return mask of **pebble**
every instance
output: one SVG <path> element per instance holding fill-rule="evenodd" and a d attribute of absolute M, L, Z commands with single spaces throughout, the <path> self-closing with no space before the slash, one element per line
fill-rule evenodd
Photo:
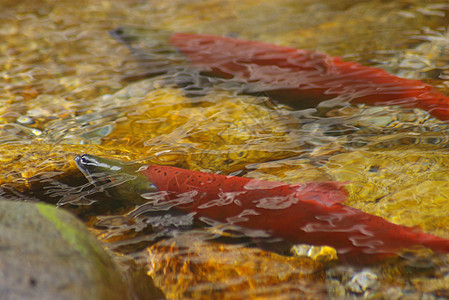
<path fill-rule="evenodd" d="M 315 246 L 304 244 L 297 244 L 299 245 L 294 245 L 291 250 L 295 256 L 303 256 L 312 258 L 313 260 L 324 261 L 329 262 L 327 261 L 337 260 L 338 258 L 336 250 L 334 248 L 326 246 Z"/>
<path fill-rule="evenodd" d="M 17 121 L 19 124 L 26 125 L 34 124 L 35 122 L 32 117 L 26 116 L 19 116 L 21 117 L 17 118 Z"/>
<path fill-rule="evenodd" d="M 347 286 L 348 290 L 354 293 L 363 293 L 374 286 L 377 283 L 378 277 L 376 274 L 371 271 L 367 270 L 363 270 L 363 271 L 356 273 L 347 284 Z"/>

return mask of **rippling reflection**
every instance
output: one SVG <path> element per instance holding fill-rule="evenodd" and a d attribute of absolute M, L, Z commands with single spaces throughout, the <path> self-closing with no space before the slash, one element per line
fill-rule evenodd
<path fill-rule="evenodd" d="M 132 165 L 89 155 L 83 155 L 76 158 L 77 165 L 86 176 L 97 185 L 111 191 L 116 198 L 134 203 L 145 203 L 146 211 L 162 211 L 174 208 L 185 211 L 202 220 L 207 219 L 215 222 L 214 226 L 221 223 L 244 228 L 243 233 L 250 237 L 266 237 L 281 238 L 292 243 L 305 243 L 321 246 L 325 245 L 334 247 L 342 261 L 365 264 L 396 254 L 402 249 L 422 245 L 440 253 L 447 253 L 449 249 L 449 240 L 444 239 L 424 233 L 409 227 L 400 226 L 375 216 L 342 204 L 347 200 L 347 194 L 343 188 L 348 183 L 332 182 L 309 182 L 291 185 L 248 178 L 213 174 L 166 166 L 151 165 L 147 166 Z M 128 178 L 122 182 L 123 176 Z"/>
<path fill-rule="evenodd" d="M 222 220 L 193 212 L 181 213 L 175 208 L 192 200 L 192 192 L 165 204 L 162 192 L 144 192 L 143 198 L 116 197 L 109 188 L 125 186 L 134 176 L 123 176 L 114 182 L 105 180 L 102 173 L 88 183 L 75 166 L 74 157 L 84 153 L 145 164 L 168 165 L 217 174 L 235 175 L 305 186 L 310 182 L 346 181 L 348 213 L 357 209 L 396 224 L 421 227 L 426 233 L 448 238 L 447 144 L 448 140 L 447 109 L 442 103 L 418 104 L 415 100 L 426 96 L 429 86 L 381 76 L 367 84 L 366 77 L 380 72 L 358 67 L 348 61 L 381 68 L 392 74 L 413 80 L 420 80 L 448 96 L 448 9 L 447 3 L 432 1 L 352 1 L 348 0 L 302 1 L 280 0 L 132 1 L 20 1 L 0 0 L 2 7 L 0 14 L 0 67 L 0 152 L 1 156 L 0 195 L 20 200 L 49 202 L 76 213 L 116 255 L 116 260 L 126 266 L 136 264 L 147 271 L 168 297 L 201 296 L 232 296 L 244 298 L 288 293 L 315 298 L 394 297 L 444 297 L 448 296 L 447 255 L 437 255 L 424 249 L 410 249 L 393 259 L 362 268 L 324 259 L 323 264 L 295 258 L 270 230 L 238 226 L 262 215 L 260 211 L 289 211 L 296 207 L 292 197 L 262 197 L 251 207 L 234 212 Z M 249 41 L 258 51 L 244 50 L 219 44 L 220 38 L 211 39 L 209 44 L 168 43 L 169 37 L 181 33 L 209 34 Z M 240 192 L 228 191 L 199 206 L 199 210 L 225 210 L 242 204 Z M 340 214 L 315 215 L 315 219 L 302 225 L 309 232 L 336 230 Z M 290 60 L 266 50 L 281 48 L 267 44 L 297 48 L 305 55 Z M 302 239 L 295 249 L 315 249 L 319 253 L 330 251 L 313 245 L 317 238 L 325 245 L 325 239 L 314 237 L 309 241 Z M 370 233 L 361 221 L 343 228 L 347 232 Z M 351 237 L 353 244 L 371 246 L 378 245 L 378 240 Z M 201 48 L 211 50 L 212 60 L 194 61 Z M 180 276 L 189 277 L 178 285 L 163 285 Z M 210 72 L 212 65 L 228 75 L 224 79 L 209 75 L 225 75 Z M 360 97 L 371 97 L 369 103 L 350 103 Z M 253 192 L 261 187 L 256 180 L 246 187 Z M 293 86 L 308 87 L 299 93 L 288 90 Z M 294 253 L 315 258 L 313 250 Z M 230 50 L 218 62 L 216 54 L 224 50 Z M 137 295 L 144 299 L 150 297 L 148 290 Z M 402 82 L 414 83 L 405 88 L 396 86 Z M 349 66 L 344 79 L 341 66 Z M 261 279 L 258 275 L 264 272 L 270 275 Z M 270 223 L 270 217 L 260 223 Z"/>

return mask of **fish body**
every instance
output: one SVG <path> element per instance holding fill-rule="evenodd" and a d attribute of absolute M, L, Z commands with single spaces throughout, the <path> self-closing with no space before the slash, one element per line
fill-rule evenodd
<path fill-rule="evenodd" d="M 343 61 L 340 57 L 331 57 L 322 53 L 274 45 L 256 41 L 250 41 L 218 36 L 186 33 L 175 33 L 170 36 L 169 43 L 185 55 L 193 66 L 210 75 L 233 79 L 251 84 L 248 92 L 263 92 L 292 107 L 315 106 L 320 101 L 337 97 L 356 103 L 365 103 L 371 105 L 398 105 L 426 110 L 433 116 L 445 121 L 449 121 L 449 98 L 431 86 L 417 80 L 407 79 L 398 77 L 378 68 L 364 66 L 354 62 Z"/>
<path fill-rule="evenodd" d="M 396 254 L 402 249 L 420 245 L 427 247 L 436 252 L 449 253 L 449 240 L 419 231 L 409 227 L 394 224 L 381 218 L 342 204 L 348 198 L 342 182 L 308 182 L 294 185 L 242 177 L 219 175 L 167 166 L 150 165 L 135 168 L 135 180 L 130 180 L 115 186 L 116 192 L 135 200 L 146 193 L 164 193 L 158 204 L 171 203 L 175 208 L 195 214 L 197 218 L 241 227 L 269 237 L 281 238 L 292 243 L 305 243 L 315 245 L 325 245 L 334 247 L 342 259 L 353 262 L 370 262 L 379 258 Z M 76 162 L 84 174 L 107 174 L 111 179 L 115 175 L 128 172 L 118 162 L 88 155 L 77 156 Z M 135 195 L 130 197 L 130 191 L 136 191 Z"/>

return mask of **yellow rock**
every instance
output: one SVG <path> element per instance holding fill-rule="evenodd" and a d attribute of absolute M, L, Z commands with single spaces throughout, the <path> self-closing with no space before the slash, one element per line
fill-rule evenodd
<path fill-rule="evenodd" d="M 378 215 L 392 222 L 409 226 L 417 226 L 441 236 L 449 237 L 449 200 L 449 189 L 448 185 L 449 177 L 447 170 L 449 166 L 449 153 L 446 149 L 428 145 L 415 145 L 411 147 L 398 147 L 376 151 L 365 151 L 361 150 L 340 154 L 330 158 L 324 168 L 336 181 L 349 181 L 347 188 L 350 196 L 345 204 L 361 209 L 366 212 Z"/>
<path fill-rule="evenodd" d="M 140 157 L 145 157 L 166 152 L 167 155 L 172 153 L 184 155 L 184 149 L 176 145 L 179 139 L 184 137 L 185 133 L 182 126 L 189 121 L 186 111 L 192 104 L 183 96 L 181 91 L 177 89 L 166 88 L 162 88 L 157 90 L 149 91 L 144 98 L 135 105 L 129 106 L 123 116 L 114 122 L 114 130 L 102 140 L 101 144 L 108 147 L 121 147 L 140 154 Z"/>
<path fill-rule="evenodd" d="M 184 156 L 184 161 L 181 157 L 177 165 L 194 170 L 202 170 L 227 173 L 243 167 L 247 164 L 292 156 L 300 152 L 299 133 L 295 133 L 291 130 L 298 126 L 298 121 L 292 117 L 284 115 L 266 106 L 266 99 L 247 96 L 239 96 L 228 93 L 216 91 L 204 97 L 199 104 L 194 105 L 191 100 L 182 95 L 181 90 L 169 88 L 161 88 L 147 94 L 144 100 L 135 106 L 130 108 L 124 117 L 114 124 L 114 130 L 108 135 L 103 138 L 102 145 L 110 147 L 122 147 L 146 157 L 155 153 L 163 153 Z"/>
<path fill-rule="evenodd" d="M 244 176 L 265 180 L 283 182 L 293 184 L 301 182 L 316 181 L 328 181 L 332 180 L 332 177 L 324 171 L 324 170 L 312 165 L 308 159 L 298 159 L 290 158 L 281 160 L 265 162 L 251 165 L 249 169 L 253 170 L 249 172 Z"/>
<path fill-rule="evenodd" d="M 191 169 L 226 173 L 243 167 L 248 164 L 289 157 L 301 152 L 301 145 L 297 140 L 300 133 L 292 132 L 292 128 L 297 127 L 297 120 L 291 117 L 282 115 L 277 111 L 264 106 L 265 99 L 246 96 L 232 96 L 228 94 L 223 93 L 206 96 L 212 101 L 217 101 L 216 105 L 204 108 L 196 118 L 199 130 L 193 131 L 189 139 L 196 147 L 194 152 L 188 156 L 188 162 Z"/>
<path fill-rule="evenodd" d="M 170 239 L 159 242 L 148 249 L 149 255 L 149 269 L 148 274 L 153 278 L 155 285 L 161 289 L 168 299 L 260 299 L 282 297 L 288 295 L 293 298 L 308 299 L 320 299 L 325 297 L 324 286 L 324 270 L 322 264 L 305 257 L 287 257 L 253 248 L 246 248 L 240 245 L 227 245 L 208 241 L 212 236 L 203 232 L 192 231 Z"/>

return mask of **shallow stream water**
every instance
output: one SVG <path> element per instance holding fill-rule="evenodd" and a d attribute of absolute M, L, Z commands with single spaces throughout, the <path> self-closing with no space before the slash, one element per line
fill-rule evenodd
<path fill-rule="evenodd" d="M 333 298 L 444 299 L 449 297 L 449 256 L 433 254 L 426 249 L 413 249 L 402 253 L 397 257 L 368 266 L 353 266 L 337 260 L 334 249 L 309 245 L 293 245 L 251 238 L 251 233 L 195 221 L 193 215 L 171 210 L 157 211 L 144 203 L 136 205 L 129 199 L 115 199 L 86 180 L 72 161 L 76 155 L 86 153 L 135 162 L 178 166 L 186 169 L 291 183 L 315 181 L 347 181 L 348 198 L 345 204 L 405 226 L 418 227 L 428 233 L 449 239 L 449 125 L 421 109 L 392 105 L 374 106 L 350 103 L 341 98 L 292 107 L 261 93 L 242 93 L 246 87 L 241 82 L 204 76 L 185 64 L 179 53 L 164 45 L 165 34 L 180 32 L 220 35 L 321 52 L 367 66 L 378 67 L 400 77 L 421 80 L 449 97 L 449 4 L 445 1 L 404 0 L 400 1 L 292 0 L 116 1 L 20 1 L 0 0 L 0 162 L 1 195 L 19 200 L 45 201 L 74 212 L 99 238 L 128 273 L 137 299 L 184 298 Z M 119 27 L 132 31 L 134 51 L 109 33 Z"/>

